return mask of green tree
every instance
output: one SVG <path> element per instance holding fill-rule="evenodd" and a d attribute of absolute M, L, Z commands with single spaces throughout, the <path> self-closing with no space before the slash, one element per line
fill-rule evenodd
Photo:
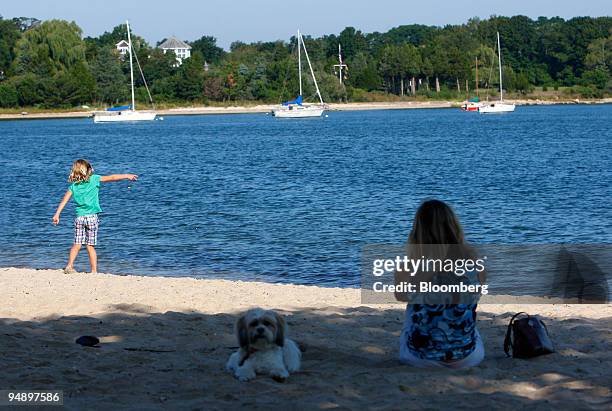
<path fill-rule="evenodd" d="M 473 84 L 475 77 L 475 57 L 479 63 L 479 86 L 494 88 L 499 82 L 495 51 L 496 32 L 500 32 L 504 71 L 504 84 L 507 89 L 526 93 L 535 85 L 574 85 L 573 91 L 584 96 L 602 96 L 612 92 L 610 57 L 612 49 L 612 17 L 583 17 L 566 20 L 557 17 L 532 19 L 524 16 L 494 16 L 488 19 L 471 19 L 466 23 L 441 27 L 417 25 L 400 26 L 383 33 L 364 33 L 350 26 L 338 33 L 318 37 L 303 35 L 324 98 L 334 100 L 349 97 L 364 100 L 376 98 L 370 91 L 384 91 L 397 94 L 405 93 L 409 79 L 415 84 L 424 76 L 426 87 L 436 84 L 436 91 L 462 89 L 467 82 Z M 75 23 L 53 20 L 42 23 L 32 18 L 18 18 L 10 21 L 0 19 L 0 64 L 3 104 L 14 104 L 16 94 L 18 105 L 48 105 L 61 106 L 82 103 L 91 99 L 91 77 L 95 80 L 95 98 L 109 104 L 127 98 L 129 62 L 116 54 L 115 44 L 128 36 L 124 23 L 98 37 L 81 38 L 81 31 Z M 251 43 L 235 42 L 228 53 L 217 46 L 215 37 L 204 36 L 192 43 L 193 56 L 178 67 L 173 54 L 150 48 L 143 39 L 133 34 L 134 49 L 155 99 L 166 101 L 224 101 L 240 99 L 278 102 L 295 97 L 298 87 L 296 40 Z M 350 74 L 342 86 L 333 74 L 333 65 L 337 63 L 338 44 L 342 44 L 343 58 Z M 304 97 L 310 100 L 316 92 L 304 61 Z M 135 83 L 139 99 L 146 97 L 144 83 L 136 68 Z M 210 63 L 209 71 L 204 71 L 204 60 Z"/>
<path fill-rule="evenodd" d="M 398 47 L 393 45 L 386 45 L 381 51 L 379 58 L 379 71 L 381 75 L 385 80 L 387 86 L 387 90 L 393 93 L 397 93 L 399 84 L 396 85 L 401 74 L 400 67 Z"/>
<path fill-rule="evenodd" d="M 202 55 L 205 61 L 209 63 L 217 64 L 225 55 L 225 51 L 221 48 L 217 46 L 217 39 L 212 36 L 203 36 L 195 41 L 190 43 L 193 52 L 199 51 Z"/>
<path fill-rule="evenodd" d="M 583 72 L 581 80 L 582 84 L 587 86 L 592 85 L 599 89 L 603 90 L 608 86 L 610 78 L 609 72 L 606 68 L 602 67 L 596 67 L 596 68 Z"/>
<path fill-rule="evenodd" d="M 444 77 L 448 71 L 448 57 L 446 51 L 439 40 L 435 40 L 425 46 L 422 53 L 425 59 L 429 61 L 431 65 L 431 74 L 435 76 L 436 92 L 439 92 L 440 77 Z"/>
<path fill-rule="evenodd" d="M 191 101 L 201 99 L 203 96 L 203 87 L 204 61 L 203 57 L 199 51 L 197 51 L 192 54 L 191 58 L 185 59 L 179 69 L 175 76 L 175 94 L 177 98 Z"/>
<path fill-rule="evenodd" d="M 360 52 L 348 63 L 350 72 L 349 83 L 354 86 L 366 90 L 378 90 L 381 86 L 383 82 L 377 71 L 376 66 L 375 59 L 369 57 L 367 53 Z"/>
<path fill-rule="evenodd" d="M 57 97 L 56 105 L 69 106 L 80 105 L 92 101 L 95 93 L 96 82 L 85 62 L 79 62 L 70 68 L 68 71 L 58 74 L 55 79 L 56 99 Z M 50 101 L 52 96 L 47 96 Z"/>
<path fill-rule="evenodd" d="M 337 77 L 330 73 L 321 73 L 319 80 L 319 86 L 321 89 L 322 95 L 325 101 L 340 101 L 345 100 L 347 94 L 346 89 L 344 85 L 340 83 Z"/>
<path fill-rule="evenodd" d="M 531 83 L 530 85 L 528 77 L 525 73 L 521 73 L 517 75 L 516 75 L 514 80 L 513 89 L 520 92 L 524 94 L 528 93 L 532 88 Z"/>
<path fill-rule="evenodd" d="M 10 75 L 9 70 L 15 57 L 14 48 L 20 36 L 20 32 L 18 26 L 13 21 L 5 20 L 4 21 L 0 15 L 0 81 L 6 76 Z"/>
<path fill-rule="evenodd" d="M 433 65 L 429 59 L 429 58 L 425 57 L 422 61 L 421 69 L 422 73 L 425 77 L 425 83 L 427 90 L 428 91 L 429 91 L 430 83 L 430 77 L 432 77 L 434 73 L 433 66 Z"/>
<path fill-rule="evenodd" d="M 404 78 L 408 76 L 412 85 L 411 94 L 415 95 L 416 85 L 416 77 L 420 75 L 421 71 L 422 61 L 419 51 L 415 46 L 407 42 L 398 49 L 398 54 L 399 72 L 402 79 L 402 89 L 401 94 L 403 95 Z"/>
<path fill-rule="evenodd" d="M 608 72 L 612 71 L 612 36 L 599 38 L 590 43 L 588 47 L 588 52 L 585 58 L 585 66 L 590 69 L 599 68 L 607 70 Z"/>
<path fill-rule="evenodd" d="M 34 74 L 29 73 L 12 79 L 11 79 L 17 91 L 18 101 L 20 106 L 31 106 L 39 104 L 43 102 L 45 93 L 44 93 L 45 85 L 42 79 Z"/>
<path fill-rule="evenodd" d="M 19 74 L 32 73 L 42 76 L 53 76 L 60 72 L 66 71 L 77 64 L 85 61 L 85 45 L 81 37 L 81 30 L 74 22 L 70 23 L 62 20 L 49 20 L 25 32 L 16 44 L 16 57 L 14 63 L 15 72 Z"/>
<path fill-rule="evenodd" d="M 11 83 L 5 82 L 0 84 L 0 106 L 5 108 L 10 107 L 14 107 L 18 105 L 19 101 L 16 87 Z"/>
<path fill-rule="evenodd" d="M 147 80 L 152 83 L 162 79 L 174 76 L 178 69 L 176 65 L 176 59 L 175 54 L 171 52 L 165 53 L 160 49 L 153 49 L 151 50 L 144 50 L 138 53 L 140 62 L 142 65 L 143 72 Z"/>
<path fill-rule="evenodd" d="M 86 40 L 90 40 L 97 44 L 98 48 L 109 47 L 115 48 L 117 43 L 118 43 L 122 40 L 128 40 L 126 24 L 123 23 L 116 26 L 109 32 L 104 33 L 97 38 L 86 38 Z M 143 48 L 149 48 L 148 43 L 141 37 L 135 34 L 132 27 L 130 27 L 130 34 L 134 50 L 139 50 Z"/>
<path fill-rule="evenodd" d="M 128 95 L 128 84 L 129 82 L 122 69 L 118 53 L 108 46 L 101 49 L 96 59 L 91 68 L 96 84 L 96 95 L 98 100 L 105 103 L 114 104 L 127 99 Z"/>
<path fill-rule="evenodd" d="M 224 81 L 222 77 L 216 73 L 205 74 L 203 85 L 203 97 L 208 100 L 220 101 L 224 98 L 225 94 L 225 86 Z"/>

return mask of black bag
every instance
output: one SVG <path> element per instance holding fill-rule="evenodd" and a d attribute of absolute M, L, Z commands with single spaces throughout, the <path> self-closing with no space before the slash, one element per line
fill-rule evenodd
<path fill-rule="evenodd" d="M 510 348 L 512 352 L 512 357 L 525 359 L 552 353 L 554 352 L 554 348 L 545 325 L 537 316 L 532 316 L 520 311 L 512 317 L 508 326 L 504 342 L 504 351 L 509 358 L 510 356 Z M 526 317 L 515 320 L 515 318 L 524 313 Z"/>

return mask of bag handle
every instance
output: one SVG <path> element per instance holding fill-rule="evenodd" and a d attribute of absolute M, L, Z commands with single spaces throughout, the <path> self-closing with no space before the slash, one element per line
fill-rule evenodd
<path fill-rule="evenodd" d="M 512 343 L 511 339 L 512 325 L 516 317 L 522 314 L 526 314 L 528 316 L 530 315 L 525 312 L 519 312 L 514 315 L 511 319 L 508 325 L 506 335 L 504 341 L 504 351 L 507 357 L 511 357 L 511 355 L 509 354 Z"/>

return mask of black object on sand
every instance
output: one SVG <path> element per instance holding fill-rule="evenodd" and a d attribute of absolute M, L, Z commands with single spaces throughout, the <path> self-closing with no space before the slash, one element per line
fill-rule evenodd
<path fill-rule="evenodd" d="M 77 338 L 75 342 L 80 345 L 89 347 L 93 347 L 97 346 L 100 342 L 98 338 L 94 336 L 82 336 L 78 338 Z"/>

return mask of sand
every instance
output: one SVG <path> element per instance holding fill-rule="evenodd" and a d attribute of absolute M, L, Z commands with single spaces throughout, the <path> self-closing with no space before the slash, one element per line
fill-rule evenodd
<path fill-rule="evenodd" d="M 396 359 L 403 314 L 403 305 L 362 306 L 358 290 L 215 280 L 81 274 L 66 275 L 59 271 L 1 268 L 0 273 L 0 389 L 63 389 L 67 410 L 153 409 L 192 410 L 255 408 L 268 409 L 610 409 L 612 378 L 612 305 L 519 305 L 480 304 L 478 323 L 488 354 L 481 366 L 468 370 L 422 370 L 400 365 Z M 282 384 L 264 376 L 243 384 L 224 371 L 224 363 L 237 346 L 232 327 L 238 313 L 254 305 L 276 309 L 287 315 L 291 336 L 305 347 L 303 370 Z M 547 324 L 558 353 L 530 360 L 505 359 L 502 343 L 506 325 L 511 315 L 520 310 L 541 315 Z M 80 335 L 95 335 L 102 338 L 101 348 L 86 348 L 73 343 Z"/>

